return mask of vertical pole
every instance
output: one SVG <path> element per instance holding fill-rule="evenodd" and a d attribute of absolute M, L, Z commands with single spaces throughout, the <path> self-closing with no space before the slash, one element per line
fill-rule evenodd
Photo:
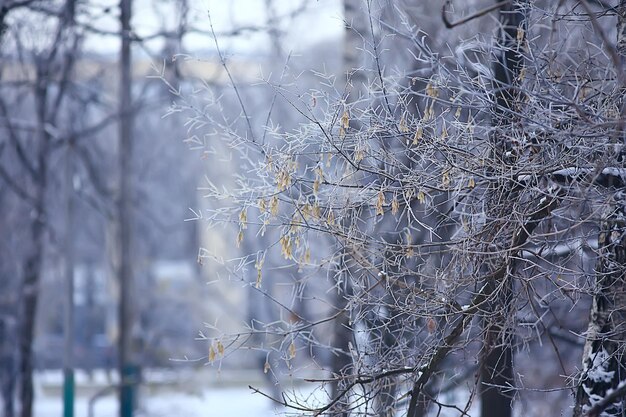
<path fill-rule="evenodd" d="M 74 168 L 72 162 L 72 147 L 74 138 L 70 138 L 66 150 L 65 182 L 67 195 L 66 219 L 65 254 L 66 300 L 64 312 L 64 325 L 65 329 L 64 344 L 64 358 L 63 417 L 74 417 L 75 391 L 74 366 L 74 346 L 75 342 L 74 309 L 74 231 L 73 223 L 74 211 Z M 71 28 L 74 26 L 77 0 L 67 0 L 61 24 L 66 25 Z"/>
<path fill-rule="evenodd" d="M 74 276 L 73 219 L 74 212 L 73 195 L 73 169 L 71 161 L 71 146 L 68 144 L 66 156 L 66 188 L 67 196 L 65 250 L 66 299 L 64 313 L 64 356 L 63 417 L 74 417 L 74 411 L 75 385 L 74 378 L 74 359 L 73 355 L 74 341 Z"/>
<path fill-rule="evenodd" d="M 133 117 L 131 103 L 132 98 L 131 91 L 132 87 L 131 70 L 131 22 L 132 0 L 120 0 L 121 47 L 120 52 L 119 117 L 119 159 L 120 167 L 119 178 L 120 184 L 118 205 L 119 225 L 119 283 L 120 293 L 118 317 L 119 323 L 119 337 L 118 344 L 120 387 L 119 393 L 120 405 L 119 409 L 120 417 L 132 417 L 135 399 L 134 391 L 136 380 L 136 368 L 133 359 L 131 331 L 134 323 L 134 314 L 132 305 L 133 281 L 131 259 L 132 195 L 132 175 L 131 171 L 132 155 L 132 139 Z"/>

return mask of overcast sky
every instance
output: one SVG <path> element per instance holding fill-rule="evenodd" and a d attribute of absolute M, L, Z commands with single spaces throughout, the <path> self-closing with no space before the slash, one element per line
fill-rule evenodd
<path fill-rule="evenodd" d="M 341 0 L 307 0 L 307 10 L 296 19 L 283 22 L 281 29 L 286 32 L 284 48 L 287 52 L 306 53 L 306 48 L 318 42 L 340 37 L 343 30 Z M 267 20 L 266 0 L 191 0 L 191 20 L 195 26 L 204 30 L 209 30 L 209 11 L 216 32 L 226 32 L 238 26 L 263 26 Z M 175 1 L 157 0 L 134 0 L 132 28 L 142 37 L 159 30 L 165 24 L 171 29 L 178 18 L 171 5 Z M 269 39 L 267 35 L 256 33 L 230 39 L 224 38 L 220 39 L 221 46 L 230 53 L 245 54 L 269 53 Z M 114 16 L 118 15 L 118 0 L 97 0 L 98 6 L 112 8 L 111 16 L 92 21 L 90 24 L 109 31 L 117 30 L 118 24 Z M 93 37 L 86 43 L 89 49 L 104 53 L 116 53 L 118 48 L 118 40 L 114 37 Z M 185 41 L 185 46 L 189 51 L 213 49 L 213 41 L 205 37 L 190 34 Z M 277 15 L 286 15 L 300 2 L 295 0 L 274 0 Z M 156 48 L 157 44 L 153 43 L 149 46 Z"/>

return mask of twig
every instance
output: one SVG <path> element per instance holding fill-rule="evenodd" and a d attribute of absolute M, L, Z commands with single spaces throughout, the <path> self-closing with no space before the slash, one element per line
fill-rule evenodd
<path fill-rule="evenodd" d="M 449 29 L 462 25 L 470 21 L 483 16 L 511 2 L 513 0 L 504 0 L 493 5 L 480 10 L 473 14 L 454 22 L 450 22 L 447 18 L 446 14 L 448 5 L 451 3 L 451 0 L 447 0 L 442 7 L 442 19 L 445 26 Z"/>
<path fill-rule="evenodd" d="M 300 406 L 296 404 L 290 403 L 284 398 L 280 400 L 275 398 L 270 395 L 265 393 L 259 389 L 250 385 L 247 387 L 253 391 L 253 392 L 261 395 L 267 398 L 276 403 L 289 408 L 297 410 L 302 411 L 310 412 L 312 410 L 308 407 Z"/>
<path fill-rule="evenodd" d="M 580 3 L 589 17 L 594 28 L 598 33 L 606 50 L 616 70 L 618 79 L 621 87 L 626 86 L 626 75 L 623 70 L 622 62 L 616 49 L 612 42 L 610 42 L 605 32 L 597 20 L 586 0 L 580 0 Z"/>
<path fill-rule="evenodd" d="M 254 132 L 251 123 L 250 118 L 248 114 L 242 98 L 238 88 L 227 64 L 224 56 L 220 48 L 218 40 L 213 25 L 210 13 L 209 11 L 208 16 L 209 24 L 212 36 L 213 36 L 215 46 L 221 63 L 231 83 L 233 89 L 235 93 L 246 122 L 251 139 L 253 143 L 256 143 Z M 262 147 L 261 149 L 261 153 L 264 154 Z"/>

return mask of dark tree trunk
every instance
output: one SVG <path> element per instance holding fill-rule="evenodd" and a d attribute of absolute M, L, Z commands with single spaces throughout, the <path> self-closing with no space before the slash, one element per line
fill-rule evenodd
<path fill-rule="evenodd" d="M 626 361 L 624 355 L 624 343 L 626 343 L 626 333 L 623 328 L 626 318 L 626 221 L 626 212 L 623 192 L 617 192 L 610 209 L 601 225 L 601 229 L 598 239 L 599 257 L 596 269 L 596 284 L 583 358 L 583 374 L 577 390 L 574 417 L 580 417 L 593 405 L 608 394 L 608 390 L 615 390 L 618 385 L 626 380 Z M 613 416 L 623 416 L 626 405 L 623 400 L 610 405 L 602 415 Z"/>
<path fill-rule="evenodd" d="M 62 3 L 61 14 L 50 13 L 51 17 L 57 19 L 55 32 L 48 49 L 32 54 L 34 71 L 34 78 L 31 92 L 34 104 L 35 131 L 27 134 L 33 138 L 24 139 L 15 131 L 9 128 L 11 140 L 18 152 L 23 177 L 15 183 L 25 184 L 21 192 L 19 186 L 12 187 L 21 199 L 26 200 L 31 214 L 27 251 L 23 261 L 23 269 L 18 296 L 16 340 L 17 366 L 13 363 L 14 353 L 2 350 L 0 358 L 4 379 L 8 375 L 11 381 L 3 383 L 3 395 L 7 396 L 5 400 L 5 414 L 13 415 L 12 392 L 14 384 L 18 386 L 20 409 L 18 414 L 22 417 L 31 417 L 33 413 L 34 392 L 33 387 L 33 373 L 35 366 L 33 347 L 34 343 L 40 282 L 44 257 L 47 222 L 46 197 L 48 186 L 48 169 L 52 140 L 51 132 L 55 131 L 56 119 L 61 108 L 67 89 L 69 77 L 76 58 L 77 38 L 72 38 L 76 0 L 67 0 Z M 34 1 L 26 1 L 16 2 L 0 2 L 0 38 L 2 37 L 3 25 L 8 14 L 12 9 L 29 7 Z"/>
<path fill-rule="evenodd" d="M 39 282 L 41 269 L 43 245 L 43 226 L 39 218 L 32 223 L 31 234 L 34 244 L 31 254 L 26 262 L 21 294 L 21 309 L 20 316 L 21 322 L 19 340 L 19 361 L 21 417 L 32 417 L 34 395 L 33 386 L 34 357 L 33 352 L 34 333 L 38 300 Z"/>
<path fill-rule="evenodd" d="M 626 383 L 626 358 L 624 354 L 624 346 L 626 342 L 626 332 L 623 327 L 626 321 L 626 196 L 622 188 L 613 193 L 612 199 L 601 223 L 598 238 L 598 258 L 595 270 L 595 285 L 583 358 L 583 370 L 577 390 L 573 417 L 581 417 L 593 406 L 621 384 Z M 621 0 L 617 9 L 617 50 L 622 66 L 621 71 L 626 61 L 626 0 Z M 603 416 L 623 416 L 626 411 L 626 401 L 622 399 L 607 406 L 602 413 Z M 618 84 L 614 98 L 620 107 L 624 107 L 624 74 L 618 74 Z M 618 133 L 612 142 L 624 141 L 624 119 L 618 126 Z M 624 150 L 619 154 L 611 156 L 616 165 L 624 168 Z M 608 184 L 610 189 L 615 190 L 612 184 Z"/>
<path fill-rule="evenodd" d="M 586 342 L 583 355 L 583 370 L 576 394 L 576 399 L 573 416 L 578 417 L 583 415 L 595 404 L 607 395 L 609 390 L 614 390 L 621 384 L 626 382 L 626 358 L 624 354 L 624 344 L 626 340 L 626 333 L 623 329 L 626 318 L 626 221 L 626 197 L 623 190 L 618 190 L 613 195 L 608 209 L 601 223 L 598 239 L 599 256 L 596 266 L 595 288 L 590 315 Z M 617 26 L 617 50 L 623 66 L 626 60 L 626 0 L 621 0 L 617 10 L 618 19 Z M 610 405 L 604 410 L 603 415 L 612 416 L 623 416 L 626 409 L 626 403 L 623 399 Z M 622 74 L 615 96 L 616 103 L 623 107 L 624 82 Z M 612 155 L 617 166 L 624 166 L 624 156 L 623 151 L 618 155 Z M 617 138 L 623 141 L 623 119 L 619 126 Z"/>
<path fill-rule="evenodd" d="M 479 392 L 481 401 L 481 417 L 511 417 L 514 381 L 513 370 L 513 335 L 507 322 L 511 316 L 513 285 L 511 274 L 515 265 L 510 265 L 502 283 L 491 280 L 486 283 L 489 287 L 488 293 L 494 294 L 486 305 L 486 311 L 483 317 L 484 339 L 480 367 L 481 384 Z M 513 160 L 507 160 L 506 154 L 510 146 L 509 141 L 517 119 L 516 115 L 520 101 L 520 95 L 516 87 L 524 59 L 522 55 L 525 26 L 524 11 L 520 5 L 509 3 L 500 7 L 500 22 L 502 26 L 497 45 L 497 56 L 494 64 L 493 97 L 494 104 L 492 118 L 493 129 L 491 136 L 493 167 L 504 166 L 514 164 Z M 492 201 L 514 201 L 512 194 L 513 184 L 504 180 L 499 182 L 493 192 Z M 492 213 L 489 217 L 497 219 L 507 215 L 499 208 L 497 213 Z M 494 173 L 500 178 L 506 177 Z"/>
<path fill-rule="evenodd" d="M 481 380 L 480 392 L 482 417 L 511 417 L 512 410 L 513 391 L 506 387 L 513 387 L 514 382 L 513 373 L 513 357 L 512 342 L 513 336 L 506 326 L 507 317 L 503 310 L 510 304 L 512 291 L 509 280 L 506 287 L 497 292 L 495 287 L 499 284 L 492 281 L 488 283 L 490 293 L 494 293 L 494 300 L 488 305 L 487 309 L 494 313 L 490 318 L 483 318 L 485 328 L 480 372 Z"/>
<path fill-rule="evenodd" d="M 9 341 L 14 339 L 15 331 L 14 326 L 10 325 L 12 317 L 7 316 L 0 318 L 0 388 L 2 392 L 3 406 L 3 417 L 14 417 L 15 406 L 14 405 L 14 400 L 16 376 L 15 349 L 14 344 Z"/>
<path fill-rule="evenodd" d="M 32 417 L 34 395 L 33 386 L 34 358 L 33 352 L 34 334 L 36 322 L 40 277 L 42 270 L 44 250 L 45 206 L 45 198 L 47 186 L 47 161 L 50 143 L 51 139 L 45 125 L 49 122 L 47 105 L 48 97 L 49 61 L 53 55 L 36 63 L 36 76 L 34 92 L 39 142 L 36 152 L 37 169 L 32 180 L 34 190 L 33 195 L 33 218 L 30 228 L 30 239 L 32 246 L 25 262 L 20 294 L 19 329 L 19 362 L 18 366 L 20 394 L 20 417 Z"/>

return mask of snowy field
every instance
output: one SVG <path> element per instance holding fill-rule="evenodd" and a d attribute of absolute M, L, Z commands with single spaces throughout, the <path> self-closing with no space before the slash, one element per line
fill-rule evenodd
<path fill-rule="evenodd" d="M 254 393 L 248 388 L 248 384 L 267 389 L 261 373 L 249 372 L 235 372 L 226 378 L 209 371 L 188 371 L 183 372 L 157 371 L 148 371 L 146 377 L 147 383 L 141 390 L 139 409 L 135 416 L 140 417 L 269 417 L 285 414 L 286 410 L 275 403 L 259 394 Z M 90 378 L 81 373 L 77 373 L 77 397 L 75 403 L 75 417 L 117 417 L 118 405 L 115 391 L 110 392 L 94 401 L 91 416 L 89 410 L 90 400 L 108 384 L 107 376 L 102 372 L 97 372 Z M 36 377 L 36 388 L 35 417 L 60 417 L 63 409 L 61 390 L 62 386 L 62 376 L 59 371 L 39 373 Z"/>
<path fill-rule="evenodd" d="M 271 417 L 280 414 L 285 410 L 277 409 L 271 401 L 257 394 L 252 394 L 248 388 L 240 388 L 210 388 L 196 394 L 192 394 L 181 392 L 167 392 L 146 395 L 142 398 L 140 411 L 136 413 L 137 417 L 238 417 L 242 416 L 253 417 Z M 62 397 L 45 395 L 38 398 L 35 405 L 35 417 L 58 417 L 62 415 Z M 93 417 L 117 417 L 118 406 L 116 397 L 112 394 L 98 400 L 95 404 Z M 77 400 L 75 406 L 75 417 L 89 417 L 88 406 L 88 398 L 81 396 Z"/>

